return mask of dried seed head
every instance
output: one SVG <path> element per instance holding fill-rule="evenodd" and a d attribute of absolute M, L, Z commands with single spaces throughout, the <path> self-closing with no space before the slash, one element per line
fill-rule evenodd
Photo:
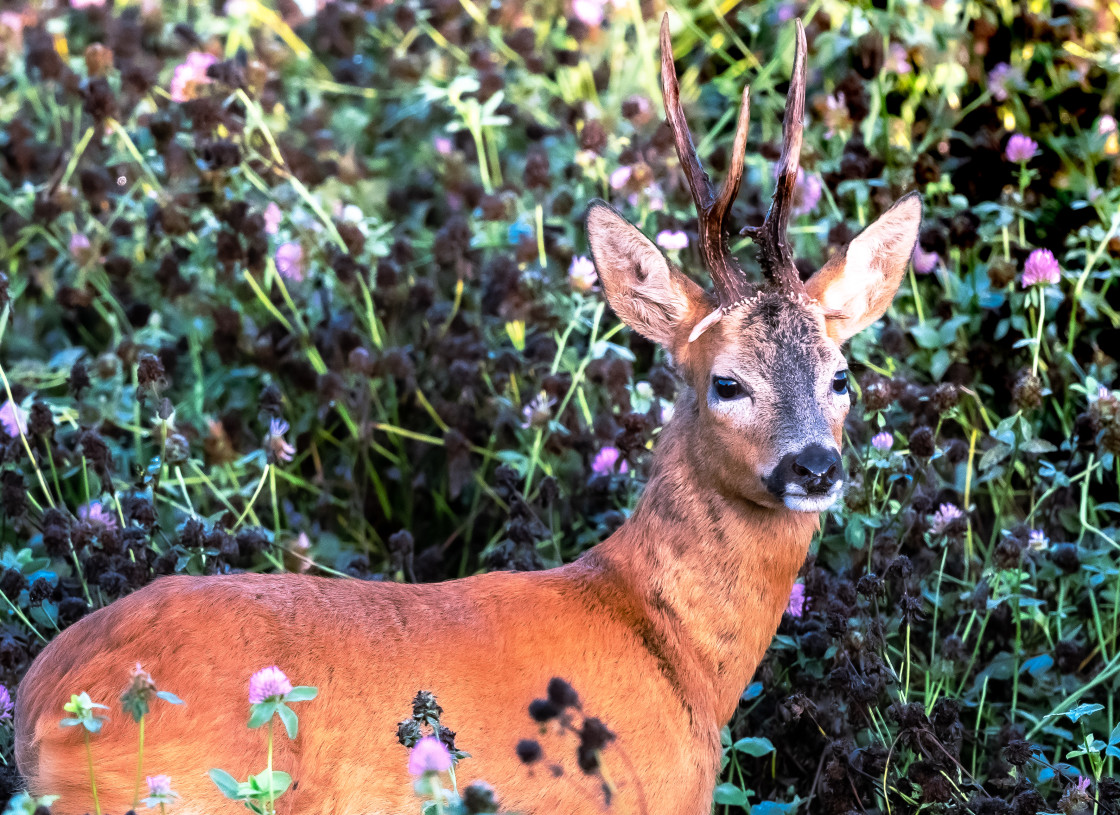
<path fill-rule="evenodd" d="M 1020 372 L 1012 387 L 1012 402 L 1018 410 L 1028 411 L 1038 408 L 1042 403 L 1043 388 L 1041 380 L 1035 375 L 1025 370 Z"/>

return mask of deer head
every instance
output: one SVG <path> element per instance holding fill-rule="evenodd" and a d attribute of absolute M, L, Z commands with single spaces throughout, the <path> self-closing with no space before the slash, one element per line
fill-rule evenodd
<path fill-rule="evenodd" d="M 653 242 L 603 201 L 592 202 L 586 219 L 591 252 L 608 301 L 621 320 L 668 351 L 685 385 L 673 424 L 691 437 L 690 449 L 697 474 L 725 494 L 766 506 L 819 513 L 833 504 L 842 491 L 843 471 L 839 448 L 844 420 L 850 407 L 847 366 L 840 349 L 845 341 L 881 317 L 891 303 L 909 263 L 921 221 L 921 201 L 916 192 L 904 196 L 804 282 L 795 266 L 787 235 L 802 140 L 806 77 L 806 40 L 800 20 L 796 25 L 796 52 L 783 123 L 783 140 L 772 203 L 762 225 L 741 230 L 755 242 L 763 280 L 752 282 L 728 248 L 727 217 L 740 187 L 749 122 L 749 89 L 744 89 L 728 174 L 718 191 L 714 189 L 698 158 L 681 106 L 666 14 L 661 29 L 662 79 L 666 111 L 683 171 L 692 192 L 698 216 L 699 252 L 714 285 L 710 294 L 672 265 Z"/>

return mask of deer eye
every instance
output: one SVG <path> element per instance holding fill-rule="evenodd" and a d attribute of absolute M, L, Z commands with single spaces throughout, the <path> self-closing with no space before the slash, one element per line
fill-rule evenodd
<path fill-rule="evenodd" d="M 840 395 L 846 394 L 849 389 L 849 380 L 847 370 L 839 371 L 835 374 L 831 384 L 832 390 L 835 394 Z"/>
<path fill-rule="evenodd" d="M 722 400 L 730 400 L 737 399 L 745 395 L 746 392 L 739 382 L 734 379 L 726 377 L 713 376 L 712 381 L 712 386 L 718 398 Z"/>

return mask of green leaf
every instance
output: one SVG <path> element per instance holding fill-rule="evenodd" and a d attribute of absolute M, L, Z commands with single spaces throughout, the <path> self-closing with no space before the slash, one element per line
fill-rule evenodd
<path fill-rule="evenodd" d="M 910 331 L 919 347 L 932 350 L 940 348 L 943 343 L 939 332 L 932 322 L 925 323 L 911 327 Z"/>
<path fill-rule="evenodd" d="M 210 770 L 208 774 L 213 782 L 226 797 L 234 800 L 238 800 L 242 797 L 240 794 L 240 784 L 234 777 L 227 772 L 223 770 L 215 768 Z"/>
<path fill-rule="evenodd" d="M 298 719 L 295 713 L 288 707 L 284 704 L 277 705 L 277 712 L 284 726 L 290 740 L 295 740 L 298 732 Z"/>
<path fill-rule="evenodd" d="M 760 757 L 772 753 L 775 749 L 770 740 L 764 737 L 748 738 L 739 739 L 733 746 L 733 750 L 755 757 Z"/>
<path fill-rule="evenodd" d="M 1058 448 L 1051 443 L 1045 440 L 1036 438 L 1026 442 L 1019 447 L 1023 452 L 1033 454 L 1042 454 L 1056 451 Z"/>
<path fill-rule="evenodd" d="M 186 703 L 178 697 L 171 693 L 166 691 L 160 691 L 155 695 L 159 698 L 172 704 L 179 705 L 185 705 Z"/>
<path fill-rule="evenodd" d="M 288 693 L 283 698 L 285 702 L 308 701 L 316 698 L 318 693 L 318 688 L 311 686 L 296 686 Z"/>
<path fill-rule="evenodd" d="M 279 797 L 290 785 L 291 781 L 291 777 L 288 773 L 276 770 L 271 770 L 271 776 L 272 780 L 271 785 L 271 790 L 273 797 Z M 267 797 L 269 790 L 269 770 L 266 769 L 255 776 L 250 777 L 249 784 L 253 789 L 262 793 Z"/>
<path fill-rule="evenodd" d="M 746 689 L 741 696 L 741 701 L 749 701 L 761 696 L 763 690 L 763 686 L 761 682 L 753 682 Z"/>
<path fill-rule="evenodd" d="M 268 723 L 276 711 L 277 703 L 269 701 L 258 703 L 253 705 L 248 725 L 249 729 L 256 729 Z"/>
<path fill-rule="evenodd" d="M 1063 713 L 1055 714 L 1050 715 L 1064 715 L 1075 723 L 1085 716 L 1089 716 L 1104 709 L 1104 705 L 1093 703 L 1085 703 Z"/>
<path fill-rule="evenodd" d="M 713 800 L 716 804 L 733 806 L 746 807 L 748 802 L 748 797 L 747 792 L 730 783 L 722 783 L 715 788 L 713 796 Z"/>
<path fill-rule="evenodd" d="M 768 801 L 757 803 L 751 807 L 751 815 L 787 815 L 796 811 L 801 800 L 798 800 L 793 802 L 783 803 Z"/>

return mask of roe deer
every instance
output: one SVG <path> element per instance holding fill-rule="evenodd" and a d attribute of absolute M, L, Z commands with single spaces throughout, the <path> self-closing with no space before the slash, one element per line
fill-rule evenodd
<path fill-rule="evenodd" d="M 183 798 L 174 811 L 202 815 L 240 811 L 206 777 L 217 766 L 243 778 L 265 765 L 264 738 L 246 728 L 248 676 L 276 663 L 297 683 L 319 687 L 318 699 L 301 706 L 298 740 L 278 739 L 274 765 L 291 773 L 297 787 L 276 801 L 281 813 L 397 813 L 417 810 L 396 730 L 418 689 L 434 691 L 469 758 L 458 767 L 460 786 L 478 777 L 494 784 L 505 812 L 585 814 L 605 809 L 596 781 L 580 774 L 570 748 L 542 736 L 546 765 L 522 766 L 514 752 L 518 739 L 539 736 L 525 711 L 554 675 L 572 682 L 589 714 L 600 717 L 617 736 L 602 755 L 615 787 L 611 811 L 703 815 L 709 812 L 720 759 L 719 735 L 772 638 L 820 516 L 841 494 L 843 475 L 839 444 L 850 401 L 842 343 L 881 317 L 892 301 L 915 246 L 921 215 L 920 197 L 907 194 L 804 283 L 795 268 L 786 235 L 799 163 L 805 94 L 805 37 L 799 21 L 774 199 L 762 227 L 744 230 L 755 240 L 764 281 L 752 284 L 728 249 L 727 218 L 740 185 L 749 120 L 749 93 L 743 94 L 728 177 L 716 191 L 701 166 L 683 115 L 666 17 L 661 29 L 662 83 L 676 150 L 699 215 L 699 249 L 715 288 L 711 295 L 669 263 L 653 242 L 602 201 L 591 203 L 585 225 L 606 298 L 623 322 L 669 351 L 682 384 L 674 416 L 660 437 L 645 493 L 625 525 L 573 563 L 544 572 L 484 574 L 438 584 L 367 583 L 287 574 L 164 578 L 65 629 L 38 657 L 18 690 L 17 761 L 33 792 L 59 794 L 58 815 L 85 813 L 92 808 L 83 743 L 77 728 L 59 728 L 64 702 L 80 690 L 103 702 L 116 701 L 137 661 L 188 707 L 157 706 L 148 717 L 145 771 L 170 775 Z M 128 810 L 133 786 L 137 727 L 118 707 L 92 743 L 102 805 L 109 814 Z"/>

